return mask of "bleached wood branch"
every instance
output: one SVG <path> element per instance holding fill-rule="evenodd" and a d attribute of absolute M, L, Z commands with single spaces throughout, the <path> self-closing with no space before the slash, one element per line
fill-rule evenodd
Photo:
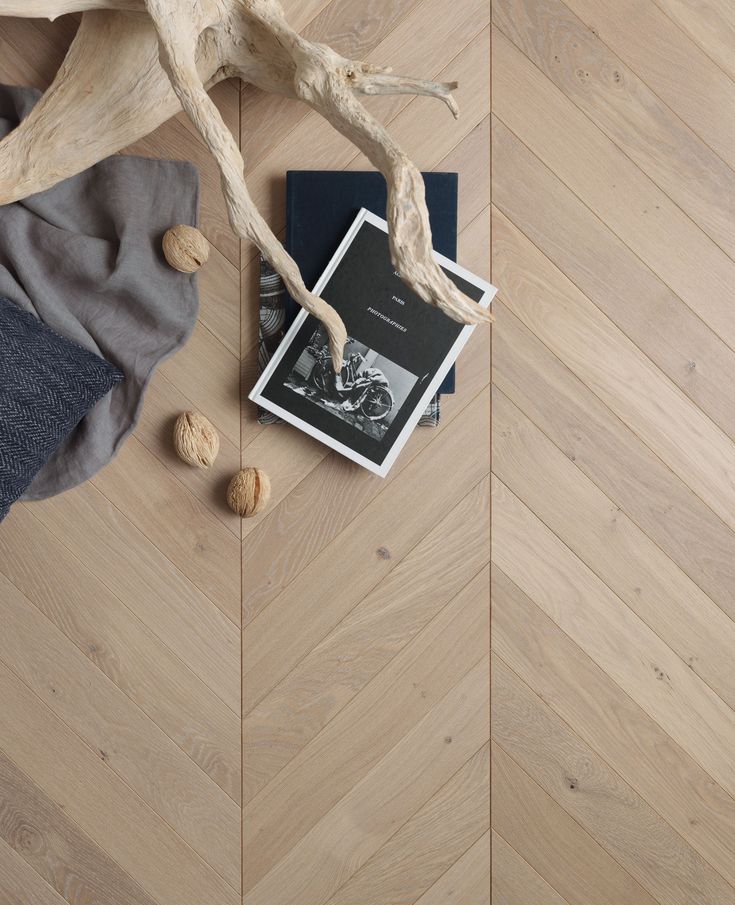
<path fill-rule="evenodd" d="M 145 7 L 144 0 L 0 0 L 0 16 L 13 16 L 29 18 L 47 18 L 52 20 L 61 15 L 97 9 L 144 11 Z"/>
<path fill-rule="evenodd" d="M 433 81 L 429 81 L 394 75 L 384 72 L 361 71 L 357 70 L 348 70 L 347 75 L 348 80 L 354 89 L 365 95 L 379 95 L 410 94 L 428 96 L 438 98 L 447 104 L 455 119 L 459 117 L 459 108 L 451 93 L 459 86 L 457 82 L 442 83 Z"/>
<path fill-rule="evenodd" d="M 324 323 L 329 336 L 331 357 L 335 370 L 341 369 L 347 334 L 342 320 L 333 308 L 306 288 L 297 267 L 260 214 L 250 197 L 244 177 L 244 162 L 235 140 L 203 86 L 196 67 L 196 33 L 174 0 L 148 0 L 149 10 L 159 35 L 161 50 L 161 62 L 184 109 L 214 155 L 221 171 L 222 185 L 231 224 L 237 234 L 254 242 L 282 277 L 290 293 L 295 300 Z"/>
<path fill-rule="evenodd" d="M 297 268 L 254 205 L 245 182 L 243 160 L 236 143 L 205 89 L 232 74 L 270 92 L 301 98 L 353 142 L 384 175 L 388 185 L 388 217 L 393 261 L 405 282 L 425 300 L 459 322 L 474 323 L 490 319 L 487 313 L 460 293 L 434 261 L 422 176 L 380 123 L 358 101 L 356 95 L 419 93 L 442 100 L 456 117 L 459 112 L 451 93 L 457 85 L 394 75 L 388 70 L 342 57 L 326 46 L 307 41 L 289 26 L 277 0 L 0 0 L 0 15 L 53 18 L 67 12 L 84 12 L 79 31 L 54 82 L 31 114 L 0 145 L 0 205 L 46 189 L 140 139 L 183 107 L 217 160 L 231 225 L 237 234 L 252 240 L 281 275 L 293 298 L 326 324 L 334 367 L 340 367 L 346 332 L 335 310 L 306 289 Z"/>

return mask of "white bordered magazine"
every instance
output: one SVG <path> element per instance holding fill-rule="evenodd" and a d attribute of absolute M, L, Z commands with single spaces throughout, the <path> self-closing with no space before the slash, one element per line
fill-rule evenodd
<path fill-rule="evenodd" d="M 319 320 L 302 309 L 250 394 L 252 401 L 383 478 L 387 473 L 475 327 L 457 323 L 425 303 L 403 283 L 391 264 L 386 221 L 362 208 L 313 291 L 339 311 L 350 337 L 345 349 L 342 373 L 335 376 L 331 365 L 326 333 Z M 444 256 L 434 252 L 436 261 L 463 293 L 483 307 L 488 307 L 497 289 Z"/>

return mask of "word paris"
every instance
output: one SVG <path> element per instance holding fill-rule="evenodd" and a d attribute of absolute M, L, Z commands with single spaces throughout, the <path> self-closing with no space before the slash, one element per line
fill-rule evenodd
<path fill-rule="evenodd" d="M 339 370 L 347 334 L 337 311 L 305 287 L 298 269 L 252 203 L 244 177 L 244 163 L 236 142 L 206 91 L 223 78 L 236 76 L 266 91 L 303 100 L 345 135 L 387 179 L 392 260 L 404 280 L 421 298 L 461 324 L 490 320 L 489 314 L 462 294 L 432 258 L 431 234 L 420 173 L 378 121 L 358 102 L 357 95 L 420 94 L 441 98 L 456 117 L 459 112 L 450 91 L 457 85 L 396 76 L 388 70 L 342 57 L 326 45 L 309 42 L 290 27 L 277 0 L 0 0 L 0 15 L 53 18 L 64 13 L 84 11 L 79 30 L 52 86 L 27 118 L 0 145 L 0 205 L 23 199 L 83 170 L 141 138 L 183 108 L 218 161 L 232 230 L 253 241 L 282 277 L 292 297 L 326 326 L 332 363 Z"/>

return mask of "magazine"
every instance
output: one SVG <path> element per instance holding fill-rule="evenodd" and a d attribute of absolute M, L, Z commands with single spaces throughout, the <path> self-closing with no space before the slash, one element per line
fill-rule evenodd
<path fill-rule="evenodd" d="M 349 332 L 341 374 L 335 376 L 330 359 L 326 332 L 321 322 L 302 309 L 249 396 L 252 401 L 383 478 L 389 471 L 429 402 L 475 327 L 457 323 L 425 303 L 403 283 L 391 262 L 386 221 L 362 208 L 313 291 L 338 310 Z M 489 306 L 496 291 L 491 285 L 435 251 L 435 260 L 463 293 L 483 307 Z"/>

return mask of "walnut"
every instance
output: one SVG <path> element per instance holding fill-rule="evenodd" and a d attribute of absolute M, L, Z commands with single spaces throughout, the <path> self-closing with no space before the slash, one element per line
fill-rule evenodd
<path fill-rule="evenodd" d="M 162 243 L 164 255 L 169 265 L 180 272 L 189 273 L 196 271 L 209 259 L 209 242 L 198 229 L 186 225 L 180 224 L 169 229 L 164 235 Z"/>
<path fill-rule="evenodd" d="M 271 489 L 270 479 L 266 473 L 255 467 L 248 467 L 238 472 L 231 480 L 227 490 L 227 502 L 231 509 L 242 517 L 247 518 L 257 515 L 266 508 L 270 499 Z"/>
<path fill-rule="evenodd" d="M 218 433 L 212 424 L 203 416 L 196 412 L 188 411 L 180 414 L 175 423 L 173 436 L 175 449 L 179 457 L 186 463 L 197 467 L 208 468 L 213 464 L 219 451 L 220 442 Z"/>

